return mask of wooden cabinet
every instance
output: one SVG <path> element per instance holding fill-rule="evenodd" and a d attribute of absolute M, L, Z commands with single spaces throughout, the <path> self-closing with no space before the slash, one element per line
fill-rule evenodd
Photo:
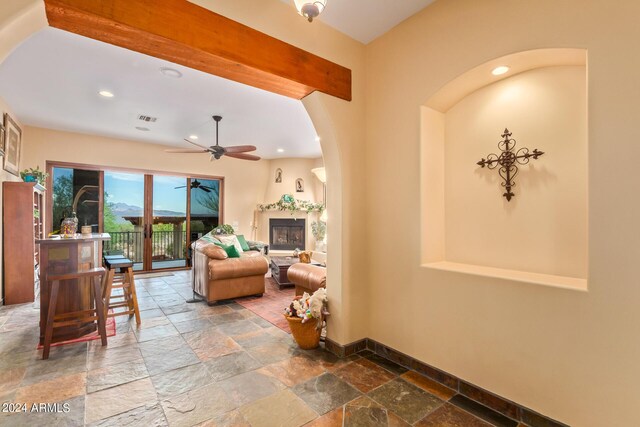
<path fill-rule="evenodd" d="M 33 302 L 35 282 L 38 278 L 37 271 L 39 267 L 39 249 L 34 240 L 44 238 L 44 188 L 37 183 L 17 182 L 3 182 L 3 221 L 4 301 L 5 305 Z"/>

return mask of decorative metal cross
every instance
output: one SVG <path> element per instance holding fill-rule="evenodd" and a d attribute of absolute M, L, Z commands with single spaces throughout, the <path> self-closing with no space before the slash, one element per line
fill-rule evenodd
<path fill-rule="evenodd" d="M 499 174 L 504 181 L 501 185 L 507 190 L 503 195 L 509 202 L 514 195 L 511 190 L 515 185 L 514 179 L 518 172 L 518 164 L 524 165 L 529 163 L 530 158 L 536 160 L 545 153 L 534 148 L 533 152 L 529 152 L 529 148 L 521 148 L 514 153 L 516 142 L 514 139 L 510 138 L 512 135 L 506 127 L 502 136 L 503 140 L 498 143 L 498 147 L 502 152 L 499 156 L 493 153 L 488 155 L 487 159 L 483 158 L 475 164 L 484 168 L 486 165 L 489 169 L 493 169 L 500 165 Z"/>

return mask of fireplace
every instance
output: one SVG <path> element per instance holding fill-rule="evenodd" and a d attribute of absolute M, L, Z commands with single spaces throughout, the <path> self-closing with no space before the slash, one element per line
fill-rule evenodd
<path fill-rule="evenodd" d="M 269 221 L 269 241 L 270 249 L 275 250 L 293 250 L 297 248 L 303 250 L 305 249 L 305 242 L 306 226 L 305 219 L 279 219 L 271 218 Z"/>

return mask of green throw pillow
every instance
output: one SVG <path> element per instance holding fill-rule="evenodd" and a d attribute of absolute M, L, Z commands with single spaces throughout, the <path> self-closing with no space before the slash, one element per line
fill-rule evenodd
<path fill-rule="evenodd" d="M 234 245 L 225 245 L 221 243 L 217 242 L 214 242 L 214 244 L 223 248 L 227 254 L 229 258 L 240 258 L 240 255 L 238 251 L 235 247 Z"/>
<path fill-rule="evenodd" d="M 249 251 L 250 249 L 250 248 L 246 240 L 243 235 L 236 235 L 237 238 L 241 246 L 243 251 Z"/>

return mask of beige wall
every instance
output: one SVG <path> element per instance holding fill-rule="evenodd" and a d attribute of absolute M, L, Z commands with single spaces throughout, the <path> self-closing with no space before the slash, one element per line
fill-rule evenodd
<path fill-rule="evenodd" d="M 370 295 L 368 330 L 370 337 L 478 385 L 569 424 L 579 426 L 639 425 L 640 415 L 626 409 L 639 405 L 640 343 L 636 338 L 640 322 L 638 277 L 634 267 L 640 254 L 637 241 L 640 225 L 636 218 L 640 205 L 632 190 L 640 174 L 635 164 L 639 153 L 637 120 L 640 97 L 637 80 L 640 54 L 634 47 L 640 39 L 638 20 L 640 4 L 634 0 L 616 2 L 571 0 L 508 1 L 440 0 L 367 46 L 367 123 L 368 235 L 378 235 L 382 223 L 394 228 L 394 242 L 404 242 L 390 250 L 369 250 L 369 269 L 367 277 Z M 589 207 L 588 293 L 423 268 L 420 262 L 420 190 L 415 183 L 420 181 L 420 106 L 449 81 L 480 64 L 514 52 L 545 47 L 575 47 L 588 49 Z M 531 193 L 522 188 L 522 199 Z M 390 145 L 396 150 L 389 156 Z"/>
<path fill-rule="evenodd" d="M 4 157 L 0 157 L 0 208 L 2 205 L 2 183 L 6 181 L 21 181 L 20 178 L 10 173 L 5 171 L 3 167 L 4 163 Z M 3 269 L 3 264 L 1 261 L 3 258 L 3 227 L 0 227 L 0 301 L 3 301 L 4 280 Z M 10 115 L 19 126 L 22 126 L 20 122 L 8 105 L 1 97 L 0 100 L 0 121 L 4 122 L 4 114 L 9 113 Z M 24 165 L 21 158 L 19 168 L 23 169 L 22 165 Z"/>
<path fill-rule="evenodd" d="M 270 175 L 266 189 L 264 199 L 264 203 L 272 203 L 278 201 L 284 193 L 293 195 L 296 199 L 312 201 L 312 202 L 321 201 L 322 197 L 321 193 L 317 195 L 315 182 L 317 179 L 310 169 L 316 168 L 317 159 L 299 159 L 286 158 L 282 159 L 273 159 L 270 163 Z M 301 177 L 304 182 L 304 192 L 296 192 L 296 180 Z M 276 183 L 275 179 L 276 169 L 282 169 L 282 183 Z"/>

